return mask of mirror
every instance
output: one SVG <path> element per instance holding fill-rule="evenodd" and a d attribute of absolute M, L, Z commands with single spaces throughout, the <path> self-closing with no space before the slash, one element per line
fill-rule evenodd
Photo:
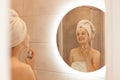
<path fill-rule="evenodd" d="M 104 26 L 104 12 L 97 8 L 89 6 L 82 6 L 73 9 L 66 14 L 61 21 L 58 28 L 57 35 L 57 46 L 60 54 L 63 59 L 66 63 L 67 64 L 72 68 L 79 71 L 84 72 L 90 72 L 95 71 L 101 68 L 105 65 L 105 40 L 104 35 L 105 37 Z M 95 37 L 94 35 L 95 33 Z"/>

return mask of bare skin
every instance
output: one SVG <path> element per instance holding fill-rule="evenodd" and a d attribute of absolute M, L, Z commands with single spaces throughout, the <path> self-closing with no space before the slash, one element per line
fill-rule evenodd
<path fill-rule="evenodd" d="M 25 46 L 28 46 L 29 42 L 29 37 L 28 34 L 25 38 L 25 40 L 21 43 L 15 47 L 14 46 L 11 50 L 11 55 L 12 53 L 11 58 L 11 68 L 12 76 L 11 74 L 12 78 L 11 76 L 12 80 L 37 80 L 36 73 L 35 74 L 33 63 L 34 65 L 34 59 L 35 55 L 33 51 L 34 50 L 31 50 L 33 55 L 33 58 L 30 60 L 26 58 L 26 63 L 24 63 L 19 60 L 19 56 L 22 50 Z"/>
<path fill-rule="evenodd" d="M 100 52 L 90 47 L 89 37 L 87 32 L 84 28 L 80 28 L 76 33 L 77 36 L 77 40 L 79 44 L 80 44 L 78 48 L 75 48 L 70 51 L 69 58 L 69 64 L 71 67 L 72 62 L 78 61 L 82 62 L 80 61 L 85 61 L 87 65 L 87 70 L 88 72 L 93 71 L 94 71 L 100 68 Z"/>

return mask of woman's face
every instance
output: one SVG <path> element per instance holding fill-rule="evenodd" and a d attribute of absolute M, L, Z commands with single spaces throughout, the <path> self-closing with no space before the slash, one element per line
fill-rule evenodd
<path fill-rule="evenodd" d="M 89 38 L 88 33 L 86 30 L 86 29 L 83 28 L 79 28 L 76 32 L 77 40 L 79 44 L 85 44 L 89 42 Z"/>

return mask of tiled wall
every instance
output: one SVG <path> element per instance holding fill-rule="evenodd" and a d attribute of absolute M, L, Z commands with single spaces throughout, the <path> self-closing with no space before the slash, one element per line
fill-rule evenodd
<path fill-rule="evenodd" d="M 39 80 L 85 80 L 83 79 L 79 79 L 81 78 L 73 73 L 68 72 L 70 71 L 66 71 L 65 72 L 64 67 L 59 67 L 57 60 L 56 61 L 53 53 L 53 50 L 55 49 L 52 48 L 50 44 L 51 44 L 51 34 L 53 30 L 53 25 L 52 27 L 53 22 L 53 18 L 58 16 L 61 13 L 58 10 L 58 9 L 60 5 L 64 5 L 69 4 L 70 0 L 39 0 L 12 0 L 11 3 L 12 8 L 16 10 L 19 14 L 22 19 L 26 22 L 28 29 L 28 33 L 29 33 L 31 38 L 30 45 L 35 51 L 36 53 L 36 60 L 35 64 L 37 72 L 38 72 Z M 73 0 L 71 0 L 71 1 L 75 1 Z"/>

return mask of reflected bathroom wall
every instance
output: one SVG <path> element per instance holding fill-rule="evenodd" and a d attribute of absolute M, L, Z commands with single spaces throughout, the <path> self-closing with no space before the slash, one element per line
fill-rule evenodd
<path fill-rule="evenodd" d="M 58 29 L 57 38 L 57 42 L 58 48 L 62 57 L 63 57 L 64 61 L 68 64 L 68 61 L 70 50 L 76 47 L 78 47 L 79 44 L 78 43 L 76 39 L 77 39 L 76 36 L 76 32 L 75 34 L 77 23 L 78 21 L 83 19 L 87 19 L 91 21 L 94 25 L 96 30 L 96 33 L 94 39 L 92 41 L 92 47 L 98 50 L 99 52 L 100 50 L 101 56 L 101 64 L 100 62 L 101 67 L 105 65 L 105 45 L 104 40 L 105 42 L 104 35 L 105 35 L 104 30 L 104 12 L 94 7 L 86 6 L 81 6 L 83 7 L 78 7 L 72 10 L 65 15 L 60 24 Z"/>

